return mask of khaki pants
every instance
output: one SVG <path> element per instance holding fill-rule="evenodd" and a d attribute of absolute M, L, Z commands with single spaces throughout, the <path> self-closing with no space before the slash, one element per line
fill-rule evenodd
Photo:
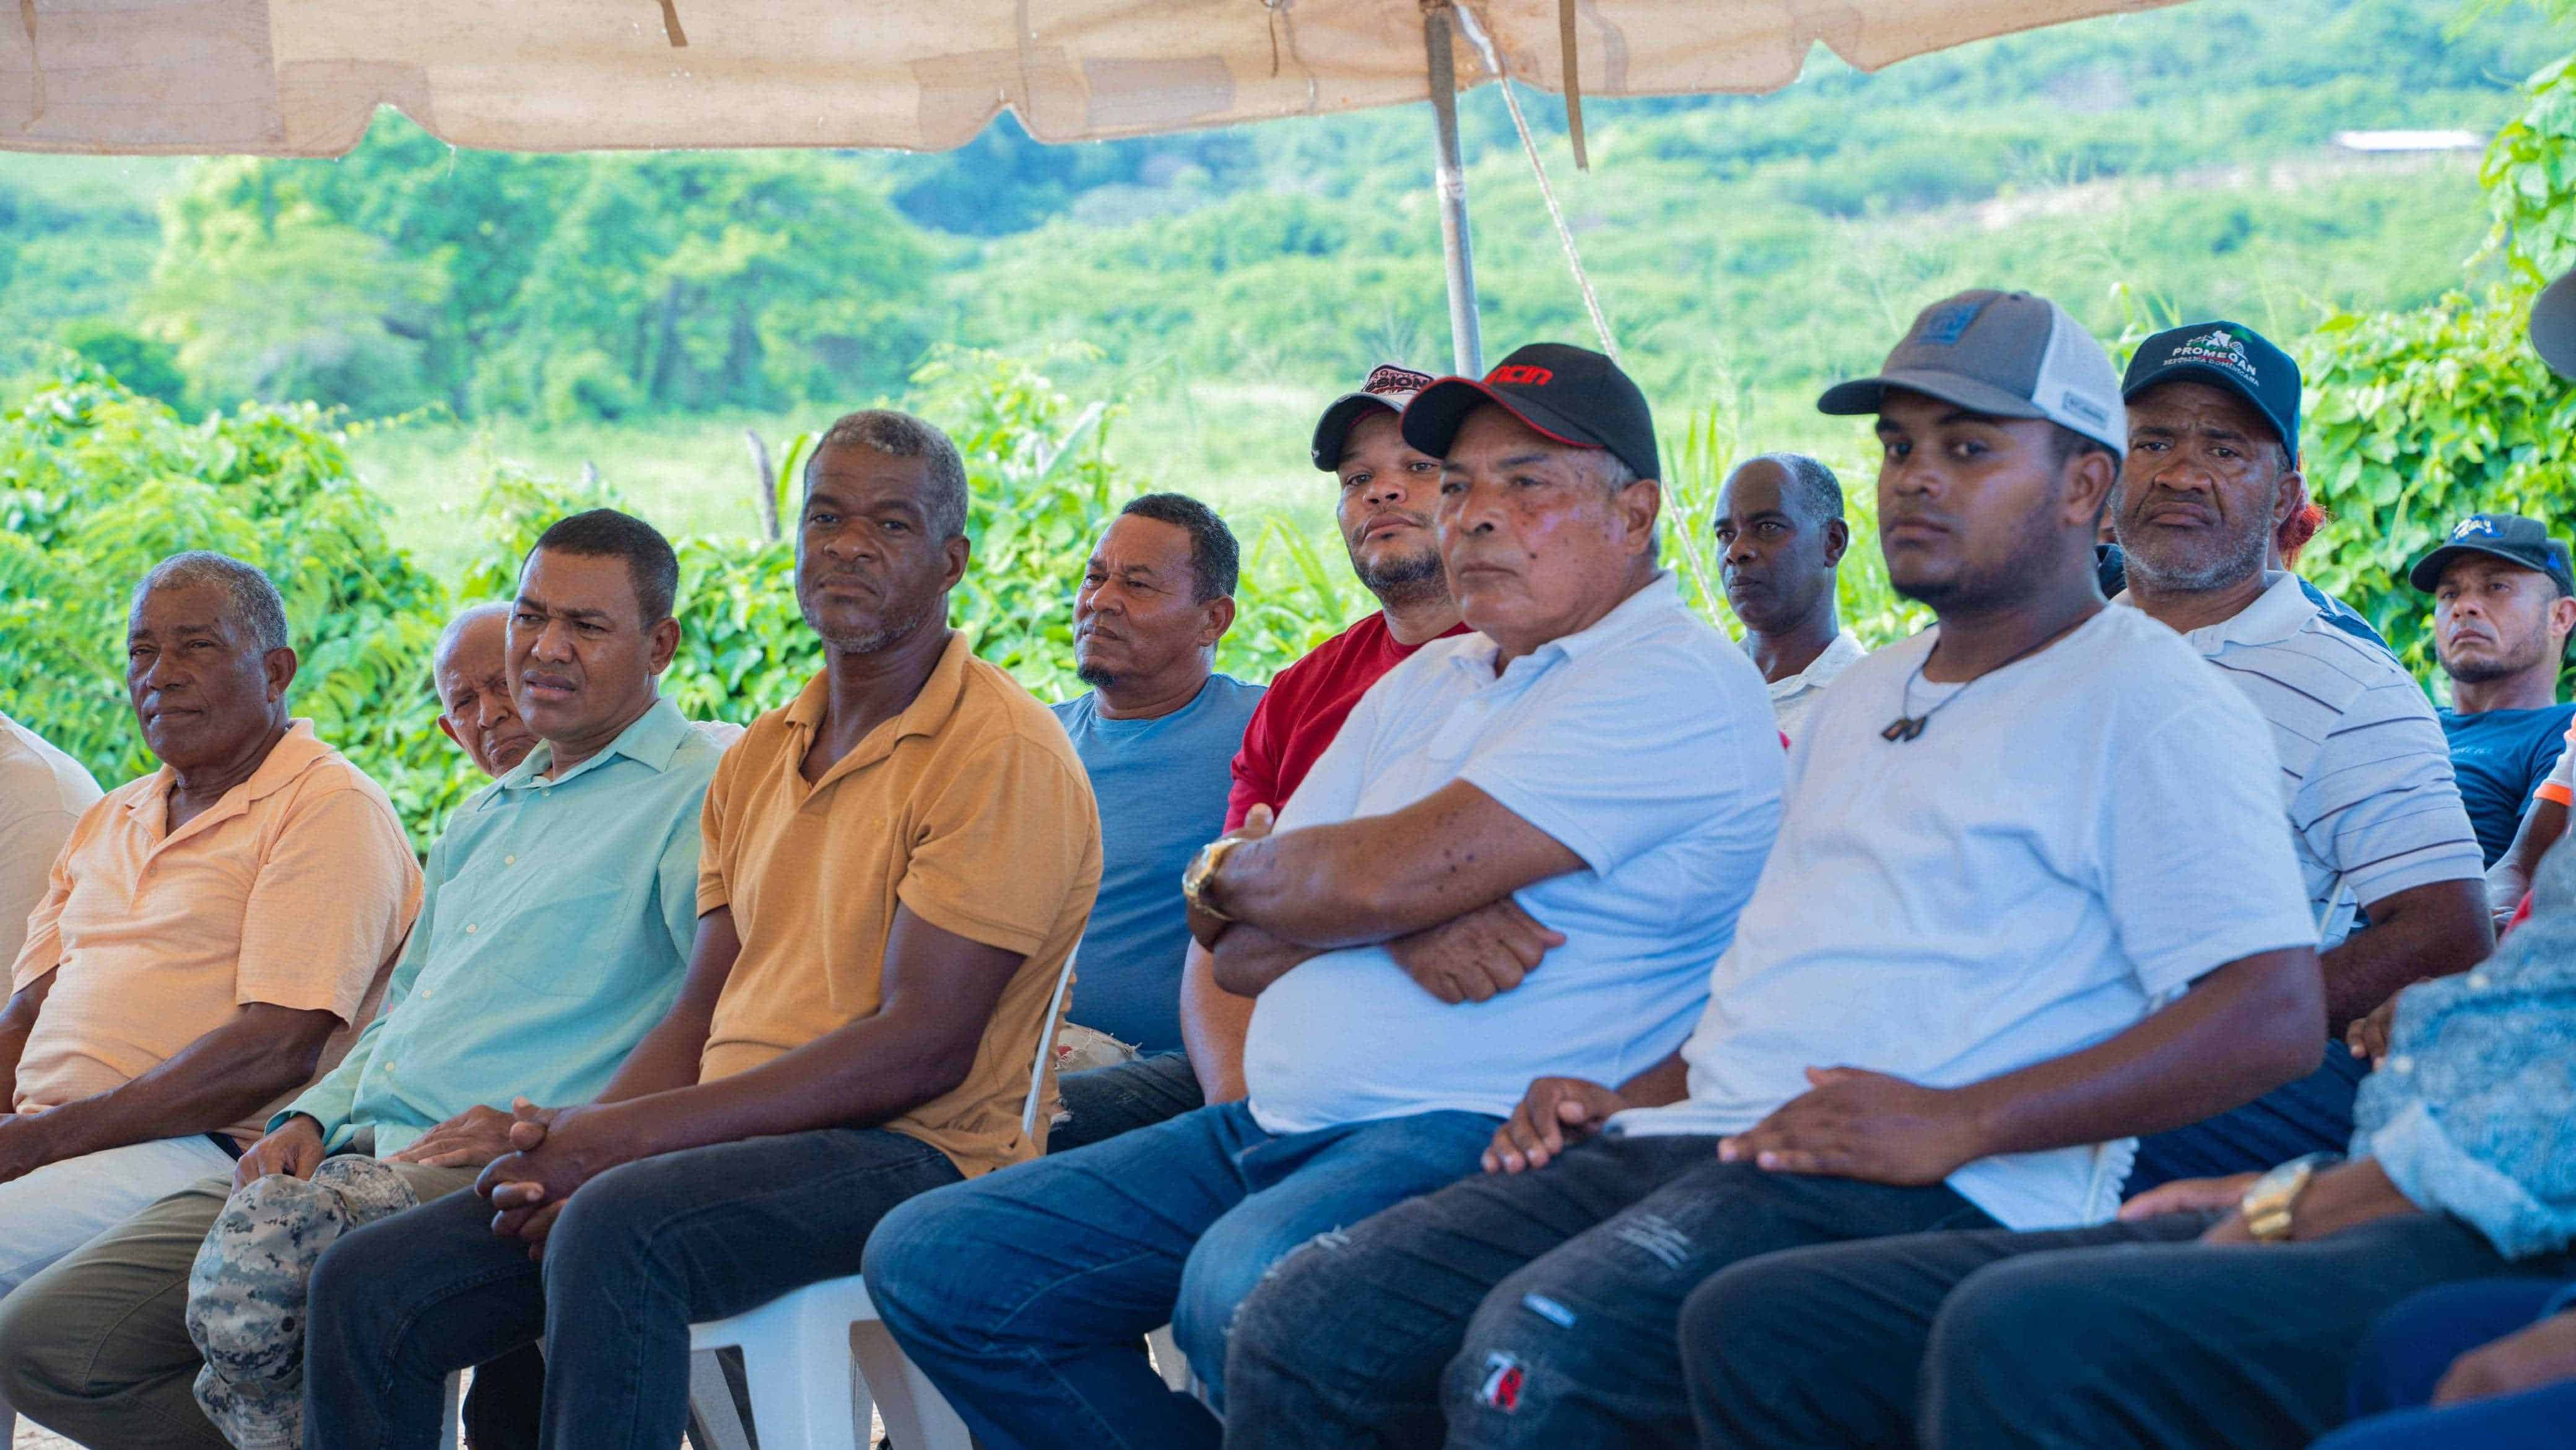
<path fill-rule="evenodd" d="M 185 1322 L 191 1267 L 232 1192 L 230 1176 L 208 1178 L 159 1201 L 46 1269 L 0 1301 L 0 1398 L 28 1418 L 84 1445 L 109 1450 L 230 1450 L 199 1407 L 191 1390 L 203 1363 Z M 472 1184 L 477 1170 L 393 1164 L 422 1203 Z"/>

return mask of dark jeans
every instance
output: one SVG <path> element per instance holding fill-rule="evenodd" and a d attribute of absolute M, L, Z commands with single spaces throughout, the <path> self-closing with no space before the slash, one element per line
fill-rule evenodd
<path fill-rule="evenodd" d="M 2516 1271 L 2466 1225 L 2442 1215 L 2403 1214 L 2307 1243 L 2204 1246 L 2193 1241 L 2216 1215 L 2184 1214 L 2130 1224 L 2042 1233 L 1983 1232 L 1921 1235 L 1771 1255 L 1718 1275 L 1690 1298 L 1680 1321 L 1702 1447 L 1941 1446 L 2075 1450 L 2301 1447 L 2341 1419 L 2349 1367 L 2365 1332 L 2383 1310 L 2428 1285 Z"/>
<path fill-rule="evenodd" d="M 880 1217 L 907 1198 L 960 1179 L 949 1159 L 924 1143 L 883 1130 L 833 1129 L 724 1144 L 642 1160 L 605 1172 L 575 1193 L 553 1228 L 540 1266 L 519 1243 L 492 1236 L 490 1206 L 467 1190 L 349 1233 L 322 1256 L 309 1287 L 305 1410 L 307 1443 L 336 1450 L 429 1450 L 438 1443 L 444 1377 L 545 1340 L 543 1445 L 671 1450 L 687 1424 L 688 1324 L 738 1314 L 805 1284 L 859 1272 L 862 1245 Z"/>
<path fill-rule="evenodd" d="M 2454 1360 L 2471 1351 L 2529 1327 L 2571 1285 L 2551 1279 L 2505 1278 L 2450 1285 L 2414 1296 L 2382 1318 L 2373 1329 L 2356 1365 L 2349 1404 L 2355 1421 L 2320 1443 L 2317 1450 L 2538 1450 L 2566 1445 L 2576 1424 L 2576 1379 L 2439 1409 L 2429 1408 L 2433 1391 Z"/>
<path fill-rule="evenodd" d="M 1434 1112 L 1282 1136 L 1262 1131 L 1242 1102 L 1201 1109 L 1078 1152 L 1049 1156 L 928 1195 L 888 1215 L 869 1246 L 864 1273 L 886 1327 L 952 1403 L 986 1450 L 1078 1446 L 1166 1449 L 1217 1445 L 1220 1425 L 1195 1399 L 1169 1391 L 1133 1342 L 1168 1321 L 1212 1401 L 1224 1403 L 1225 1343 L 1241 1300 L 1273 1265 L 1317 1239 L 1327 1242 L 1382 1208 L 1472 1174 L 1499 1121 L 1479 1113 Z"/>
<path fill-rule="evenodd" d="M 1057 1084 L 1069 1120 L 1051 1128 L 1047 1141 L 1049 1154 L 1067 1152 L 1165 1121 L 1204 1106 L 1202 1090 L 1185 1053 L 1176 1051 L 1139 1057 L 1121 1064 L 1063 1075 Z"/>
<path fill-rule="evenodd" d="M 1228 1446 L 1440 1444 L 1463 1446 L 1689 1445 L 1692 1428 L 1672 1329 L 1682 1300 L 1707 1276 L 1741 1259 L 1790 1246 L 1965 1225 L 1988 1226 L 1993 1220 L 1944 1185 L 1913 1189 L 1776 1173 L 1718 1161 L 1713 1136 L 1600 1138 L 1577 1145 L 1545 1168 L 1515 1175 L 1482 1175 L 1397 1207 L 1284 1263 L 1241 1309 L 1228 1358 Z"/>
<path fill-rule="evenodd" d="M 2353 1134 L 2353 1108 L 2359 1085 L 2370 1069 L 2337 1039 L 2328 1042 L 2322 1067 L 2308 1077 L 2285 1085 L 2242 1107 L 2192 1125 L 2142 1139 L 2123 1194 L 2132 1197 L 2169 1181 L 2264 1171 L 2312 1152 L 2345 1152 Z"/>

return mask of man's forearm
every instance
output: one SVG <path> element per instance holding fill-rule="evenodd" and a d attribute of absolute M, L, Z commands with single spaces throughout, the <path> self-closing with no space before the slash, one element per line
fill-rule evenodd
<path fill-rule="evenodd" d="M 2551 799 L 2534 800 L 2522 819 L 2513 842 L 2487 874 L 2487 891 L 2492 915 L 2499 920 L 2509 917 L 2529 888 L 2530 880 L 2540 861 L 2565 835 L 2569 814 L 2568 807 Z"/>
<path fill-rule="evenodd" d="M 1244 999 L 1254 998 L 1296 966 L 1321 954 L 1320 949 L 1287 943 L 1259 927 L 1238 923 L 1225 932 L 1212 952 L 1213 984 L 1228 993 Z"/>
<path fill-rule="evenodd" d="M 2103 1142 L 2178 1128 L 2225 1112 L 2315 1070 L 2323 1051 L 2321 989 L 2315 955 L 2305 948 L 2246 958 L 2214 971 L 2178 1001 L 2090 1048 L 1959 1089 L 1976 1123 L 1977 1158 Z"/>
<path fill-rule="evenodd" d="M 1180 1026 L 1186 1054 L 1201 1087 L 1204 1102 L 1212 1104 L 1236 1101 L 1248 1095 L 1243 1076 L 1243 1052 L 1254 1005 L 1253 1000 L 1224 990 L 1215 980 L 1213 958 L 1193 941 L 1186 956 L 1180 994 Z"/>
<path fill-rule="evenodd" d="M 335 1021 L 331 1014 L 252 1005 L 160 1065 L 112 1090 L 58 1106 L 28 1121 L 44 1131 L 47 1158 L 58 1161 L 145 1142 L 219 1132 L 250 1117 L 310 1080 Z"/>
<path fill-rule="evenodd" d="M 2483 961 L 2493 950 L 2494 932 L 2481 881 L 2466 878 L 2408 889 L 2367 905 L 2370 925 L 2323 955 L 2326 1029 L 2339 1038 L 2353 1020 L 2366 1017 L 2392 996 L 2417 980 L 2463 972 Z"/>
<path fill-rule="evenodd" d="M 44 1002 L 55 979 L 55 973 L 49 971 L 12 995 L 0 1009 L 0 1116 L 14 1109 L 16 1101 L 15 1074 Z"/>
<path fill-rule="evenodd" d="M 837 1127 L 864 1128 L 880 1125 L 955 1089 L 970 1069 L 977 1044 L 933 1041 L 910 1025 L 881 1015 L 855 1022 L 747 1072 L 623 1099 L 610 1108 L 628 1161 L 725 1142 Z"/>
<path fill-rule="evenodd" d="M 711 1022 L 709 1017 L 675 1008 L 631 1049 L 618 1070 L 596 1100 L 601 1103 L 621 1102 L 693 1086 L 697 1081 Z"/>
<path fill-rule="evenodd" d="M 1633 1107 L 1664 1106 L 1682 1101 L 1688 1094 L 1688 1068 L 1680 1053 L 1676 1051 L 1619 1085 L 1617 1091 L 1621 1099 Z"/>

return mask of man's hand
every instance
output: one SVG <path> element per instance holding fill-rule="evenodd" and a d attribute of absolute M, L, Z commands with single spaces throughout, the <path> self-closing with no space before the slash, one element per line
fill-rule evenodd
<path fill-rule="evenodd" d="M 2375 1160 L 2365 1159 L 2344 1163 L 2315 1174 L 2293 1203 L 2287 1240 L 2297 1242 L 2318 1240 L 2385 1218 L 2424 1212 L 2400 1192 Z M 2200 1242 L 2216 1244 L 2256 1243 L 2240 1207 L 2205 1231 Z"/>
<path fill-rule="evenodd" d="M 298 1113 L 250 1146 L 237 1162 L 233 1183 L 236 1191 L 274 1173 L 301 1179 L 308 1179 L 323 1160 L 326 1145 L 319 1124 L 313 1117 Z"/>
<path fill-rule="evenodd" d="M 1887 1075 L 1848 1067 L 1806 1069 L 1811 1090 L 1781 1107 L 1749 1131 L 1721 1139 L 1718 1154 L 1724 1162 L 1750 1162 L 1770 1171 L 1836 1176 L 1895 1185 L 1917 1186 L 1935 1183 L 1982 1154 L 1980 1126 L 1960 1093 L 1929 1088 Z"/>
<path fill-rule="evenodd" d="M 50 1137 L 41 1127 L 42 1115 L 0 1116 L 0 1184 L 16 1180 L 54 1161 L 57 1156 Z"/>
<path fill-rule="evenodd" d="M 1486 1172 L 1516 1173 L 1543 1166 L 1569 1143 L 1596 1133 L 1609 1117 L 1629 1105 L 1615 1090 L 1597 1083 L 1569 1077 L 1544 1077 L 1534 1082 L 1511 1117 L 1497 1130 L 1481 1161 Z"/>
<path fill-rule="evenodd" d="M 1213 951 L 1217 942 L 1231 926 L 1230 922 L 1184 899 L 1189 931 L 1202 948 Z M 1268 805 L 1256 805 L 1250 809 L 1244 822 L 1235 830 L 1219 838 L 1252 841 L 1265 838 L 1271 833 L 1276 815 Z"/>
<path fill-rule="evenodd" d="M 512 1128 L 521 1120 L 512 1113 L 478 1104 L 431 1129 L 400 1152 L 390 1155 L 388 1161 L 414 1163 L 431 1167 L 483 1167 L 519 1146 L 512 1139 Z M 531 1134 L 536 1140 L 526 1146 L 538 1146 L 544 1139 L 541 1125 Z M 524 1098 L 517 1103 L 531 1107 Z"/>
<path fill-rule="evenodd" d="M 2124 1203 L 2117 1214 L 2121 1221 L 2134 1222 L 2172 1214 L 2235 1210 L 2262 1175 L 2250 1172 L 2226 1177 L 2174 1180 L 2140 1194 Z"/>
<path fill-rule="evenodd" d="M 2576 1377 L 2576 1311 L 2564 1311 L 2459 1357 L 2436 1385 L 2432 1402 L 2436 1407 L 2529 1390 Z"/>
<path fill-rule="evenodd" d="M 1400 967 L 1430 994 L 1444 1003 L 1481 1002 L 1517 987 L 1550 949 L 1565 944 L 1565 936 L 1538 923 L 1508 895 L 1438 926 L 1387 942 L 1387 950 Z"/>
<path fill-rule="evenodd" d="M 2346 1046 L 2356 1057 L 2375 1065 L 2387 1055 L 2397 1009 L 2406 989 L 2402 989 L 2383 1002 L 2367 1016 L 2354 1020 L 2347 1029 Z"/>
<path fill-rule="evenodd" d="M 493 1226 L 496 1236 L 518 1238 L 527 1244 L 527 1256 L 533 1261 L 541 1261 L 552 1226 L 565 1207 L 564 1201 L 542 1202 L 542 1189 L 533 1184 L 507 1183 L 499 1186 L 491 1197 L 496 1210 Z"/>
<path fill-rule="evenodd" d="M 558 1212 L 584 1182 L 636 1156 L 619 1131 L 614 1107 L 542 1109 L 520 1098 L 508 1134 L 513 1150 L 486 1166 L 475 1188 L 495 1205 L 494 1234 L 525 1239 L 535 1250 Z"/>

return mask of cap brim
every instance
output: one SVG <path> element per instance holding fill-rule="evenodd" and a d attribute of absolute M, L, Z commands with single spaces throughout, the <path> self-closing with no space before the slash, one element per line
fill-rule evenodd
<path fill-rule="evenodd" d="M 2451 542 L 2437 548 L 2415 564 L 2408 574 L 2408 583 L 2419 593 L 2431 594 L 2437 588 L 2448 565 L 2462 555 L 2475 554 L 2493 557 L 2557 580 L 2555 572 L 2524 557 L 2501 548 L 2475 542 Z"/>
<path fill-rule="evenodd" d="M 2163 366 L 2132 384 L 2124 382 L 2121 395 L 2124 403 L 2169 382 L 2196 381 L 2226 389 L 2242 399 L 2270 424 L 2295 465 L 2299 451 L 2297 442 L 2283 419 L 2275 416 L 2250 384 L 2228 369 L 2203 363 L 2184 362 Z"/>
<path fill-rule="evenodd" d="M 1362 392 L 1344 394 L 1328 406 L 1319 419 L 1310 446 L 1310 455 L 1317 469 L 1327 472 L 1337 472 L 1351 427 L 1373 408 L 1401 415 L 1407 400 L 1404 396 Z"/>
<path fill-rule="evenodd" d="M 1509 396 L 1471 378 L 1446 376 L 1420 392 L 1404 410 L 1401 425 L 1406 443 L 1435 458 L 1445 458 L 1465 418 L 1481 405 L 1497 405 L 1535 431 L 1555 442 L 1578 448 L 1606 451 L 1606 445 L 1581 436 L 1581 430 L 1568 419 L 1534 400 Z"/>
<path fill-rule="evenodd" d="M 2576 270 L 2572 270 L 2545 288 L 2534 303 L 2529 324 L 2533 345 L 2546 364 L 2561 377 L 2576 381 Z"/>
<path fill-rule="evenodd" d="M 1888 390 L 1911 391 L 1988 416 L 2022 419 L 2046 419 L 2049 415 L 2028 399 L 1981 380 L 1946 373 L 1916 370 L 1896 370 L 1871 378 L 1848 381 L 1827 389 L 1818 399 L 1818 410 L 1829 415 L 1864 415 L 1880 413 Z"/>

